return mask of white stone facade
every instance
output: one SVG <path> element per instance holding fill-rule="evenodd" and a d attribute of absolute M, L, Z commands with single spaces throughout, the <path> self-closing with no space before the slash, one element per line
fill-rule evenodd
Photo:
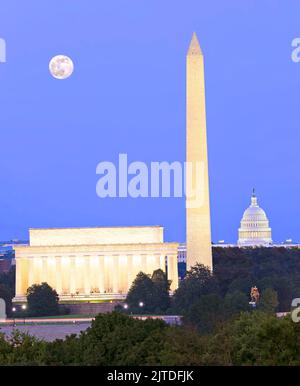
<path fill-rule="evenodd" d="M 272 238 L 271 229 L 269 226 L 269 222 L 265 212 L 262 208 L 260 208 L 257 202 L 257 198 L 253 192 L 251 199 L 251 204 L 245 211 L 242 218 L 240 227 L 238 231 L 238 246 L 268 246 L 272 244 Z"/>
<path fill-rule="evenodd" d="M 25 299 L 27 288 L 34 284 L 46 282 L 58 292 L 60 300 L 77 299 L 119 299 L 125 297 L 132 283 L 138 272 L 142 271 L 148 274 L 159 268 L 166 272 L 166 261 L 168 269 L 168 279 L 172 281 L 171 288 L 174 292 L 178 285 L 178 278 L 177 257 L 178 243 L 163 243 L 163 227 L 118 227 L 114 228 L 76 228 L 30 229 L 30 240 L 28 246 L 15 246 L 16 260 L 16 296 L 15 301 L 20 301 Z"/>

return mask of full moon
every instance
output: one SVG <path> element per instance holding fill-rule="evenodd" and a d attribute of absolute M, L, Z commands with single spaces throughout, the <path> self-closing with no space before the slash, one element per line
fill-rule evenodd
<path fill-rule="evenodd" d="M 65 79 L 71 76 L 73 72 L 74 68 L 74 66 L 72 60 L 68 56 L 62 55 L 58 55 L 54 57 L 50 60 L 49 67 L 50 72 L 54 78 L 59 79 Z"/>

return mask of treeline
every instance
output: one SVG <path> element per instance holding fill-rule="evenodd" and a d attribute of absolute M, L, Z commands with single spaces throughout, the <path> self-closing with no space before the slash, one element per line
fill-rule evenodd
<path fill-rule="evenodd" d="M 232 247 L 228 248 L 214 247 L 213 250 L 214 275 L 219 287 L 219 292 L 221 296 L 225 296 L 227 292 L 240 291 L 248 296 L 252 286 L 256 285 L 260 291 L 270 288 L 276 291 L 278 298 L 278 304 L 277 311 L 282 312 L 289 310 L 293 298 L 300 297 L 300 248 L 294 248 L 275 247 L 269 248 L 244 248 Z M 183 277 L 187 266 L 183 263 L 179 263 L 179 268 L 180 276 Z"/>
<path fill-rule="evenodd" d="M 226 322 L 212 334 L 200 335 L 195 330 L 182 327 L 172 327 L 159 320 L 138 320 L 120 313 L 114 312 L 110 314 L 101 314 L 96 317 L 90 328 L 77 337 L 74 335 L 62 340 L 51 342 L 40 341 L 35 338 L 17 331 L 7 340 L 0 333 L 0 365 L 113 365 L 139 365 L 239 365 L 300 365 L 300 323 L 295 323 L 288 317 L 280 319 L 266 313 L 259 312 L 243 313 L 235 320 Z"/>
<path fill-rule="evenodd" d="M 296 248 L 213 248 L 214 267 L 212 272 L 204 266 L 198 264 L 189 270 L 172 297 L 169 296 L 170 281 L 168 282 L 165 274 L 160 270 L 155 271 L 151 277 L 141 272 L 136 278 L 131 287 L 126 300 L 126 309 L 121 310 L 126 313 L 149 314 L 153 313 L 160 314 L 178 314 L 183 316 L 184 324 L 197 328 L 200 333 L 211 333 L 221 324 L 237 316 L 242 312 L 252 311 L 249 304 L 251 287 L 257 286 L 260 292 L 260 299 L 255 309 L 272 314 L 279 312 L 287 312 L 291 310 L 291 303 L 294 298 L 300 298 L 300 250 Z M 143 306 L 139 307 L 142 302 Z"/>
<path fill-rule="evenodd" d="M 236 290 L 248 294 L 251 287 L 255 285 L 262 291 L 268 288 L 272 288 L 277 293 L 278 299 L 278 304 L 277 311 L 289 311 L 291 306 L 291 302 L 293 298 L 300 297 L 300 248 L 282 248 L 213 248 L 214 271 L 214 275 L 217 279 L 221 294 L 224 295 L 228 292 L 232 292 Z"/>
<path fill-rule="evenodd" d="M 254 311 L 260 311 L 274 315 L 278 307 L 278 297 L 276 291 L 271 288 L 265 288 L 261 293 L 259 301 L 256 305 L 255 309 L 249 304 L 250 296 L 245 292 L 235 289 L 223 293 L 219 284 L 217 276 L 201 264 L 197 264 L 189 270 L 172 297 L 170 296 L 169 291 L 170 284 L 164 272 L 159 269 L 153 272 L 151 277 L 142 272 L 138 274 L 129 291 L 124 305 L 117 307 L 119 311 L 129 314 L 174 314 L 181 315 L 184 325 L 197 330 L 202 334 L 207 334 L 214 331 L 227 320 L 231 320 L 238 316 L 241 312 Z"/>

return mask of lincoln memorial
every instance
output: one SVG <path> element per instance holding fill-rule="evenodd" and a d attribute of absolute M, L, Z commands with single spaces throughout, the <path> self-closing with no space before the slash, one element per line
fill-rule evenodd
<path fill-rule="evenodd" d="M 26 291 L 31 285 L 46 282 L 57 291 L 61 300 L 120 299 L 124 298 L 137 274 L 141 271 L 148 274 L 159 268 L 166 272 L 171 283 L 171 290 L 174 291 L 178 285 L 177 255 L 178 243 L 164 243 L 163 238 L 163 227 L 157 226 L 139 227 L 54 228 L 46 229 L 29 229 L 29 245 L 23 246 L 15 246 L 16 266 L 16 296 L 14 301 L 26 301 Z"/>

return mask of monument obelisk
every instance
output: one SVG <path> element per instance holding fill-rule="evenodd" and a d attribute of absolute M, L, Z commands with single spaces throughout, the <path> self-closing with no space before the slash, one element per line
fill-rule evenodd
<path fill-rule="evenodd" d="M 207 149 L 206 119 L 205 102 L 204 61 L 203 55 L 196 34 L 194 33 L 191 40 L 187 55 L 186 66 L 186 162 L 187 167 L 192 167 L 191 177 L 190 182 L 193 190 L 198 192 L 196 194 L 197 199 L 186 198 L 186 231 L 187 253 L 187 270 L 198 262 L 212 269 L 212 256 L 210 215 L 209 192 L 208 164 Z"/>

